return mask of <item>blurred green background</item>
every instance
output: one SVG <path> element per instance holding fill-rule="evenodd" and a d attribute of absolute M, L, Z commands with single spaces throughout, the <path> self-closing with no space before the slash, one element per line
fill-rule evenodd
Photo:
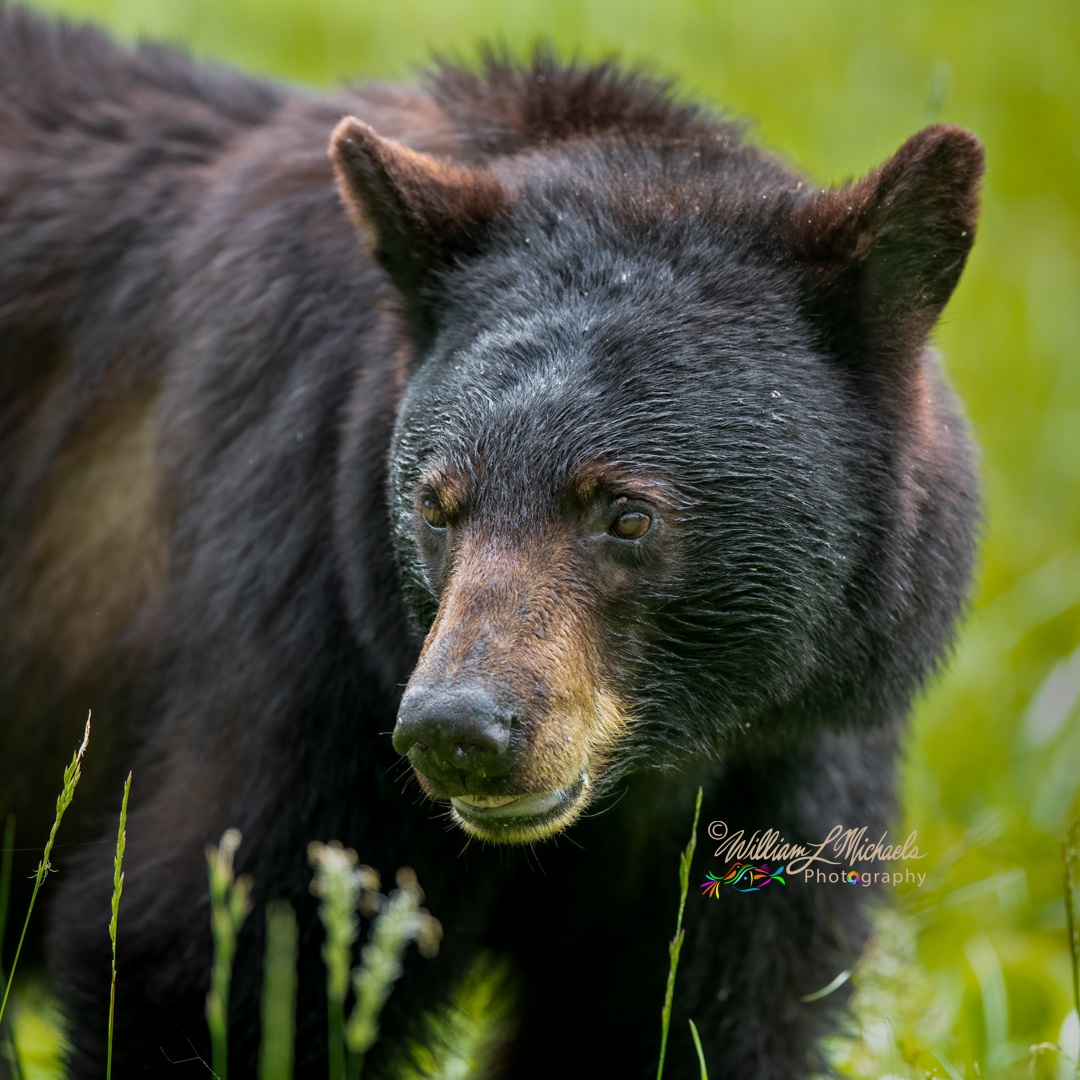
<path fill-rule="evenodd" d="M 940 119 L 965 125 L 983 138 L 988 157 L 983 216 L 973 256 L 936 336 L 983 449 L 986 529 L 975 605 L 949 668 L 922 702 L 911 731 L 905 773 L 905 828 L 916 828 L 932 874 L 923 888 L 894 892 L 895 906 L 880 913 L 876 940 L 857 973 L 855 1020 L 831 1048 L 840 1071 L 858 1077 L 1064 1077 L 1080 1074 L 1050 1043 L 1076 1054 L 1080 1036 L 1073 1006 L 1063 890 L 1062 833 L 1080 811 L 1080 188 L 1080 1 L 920 0 L 885 5 L 856 0 L 763 0 L 759 3 L 623 0 L 399 1 L 377 4 L 360 0 L 40 0 L 32 6 L 100 21 L 128 40 L 147 35 L 180 43 L 200 56 L 318 86 L 367 77 L 406 79 L 434 52 L 470 58 L 481 38 L 524 49 L 541 37 L 586 60 L 615 54 L 675 79 L 683 90 L 754 122 L 754 138 L 825 182 L 839 182 L 876 166 L 921 125 Z M 42 1034 L 27 1023 L 22 1030 L 39 1076 L 49 1075 Z"/>

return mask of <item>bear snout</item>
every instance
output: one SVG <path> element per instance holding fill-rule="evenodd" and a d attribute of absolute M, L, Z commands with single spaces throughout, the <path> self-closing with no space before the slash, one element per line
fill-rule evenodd
<path fill-rule="evenodd" d="M 488 691 L 476 686 L 450 687 L 421 685 L 409 689 L 403 697 L 393 735 L 394 749 L 407 758 L 416 770 L 451 796 L 485 791 L 491 780 L 509 773 L 519 754 L 511 738 L 513 717 Z"/>

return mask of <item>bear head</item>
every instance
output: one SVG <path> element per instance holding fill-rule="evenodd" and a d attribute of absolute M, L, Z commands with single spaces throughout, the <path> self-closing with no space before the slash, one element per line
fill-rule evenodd
<path fill-rule="evenodd" d="M 409 148 L 350 118 L 337 127 L 331 149 L 340 189 L 399 293 L 409 359 L 389 461 L 389 495 L 402 588 L 422 652 L 403 696 L 393 739 L 431 798 L 449 801 L 456 821 L 471 835 L 496 842 L 524 843 L 560 832 L 627 770 L 645 766 L 690 770 L 763 741 L 798 738 L 825 725 L 895 721 L 948 642 L 970 572 L 976 486 L 962 424 L 926 339 L 958 279 L 973 240 L 983 152 L 972 135 L 952 126 L 929 127 L 863 180 L 830 190 L 812 187 L 721 123 L 673 137 L 614 129 L 457 162 Z"/>

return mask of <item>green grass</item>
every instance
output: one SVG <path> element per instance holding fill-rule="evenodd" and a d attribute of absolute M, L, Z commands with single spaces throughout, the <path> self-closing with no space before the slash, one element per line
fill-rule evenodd
<path fill-rule="evenodd" d="M 379 888 L 378 876 L 369 867 L 361 866 L 356 852 L 336 844 L 312 843 L 309 848 L 309 859 L 316 872 L 312 890 L 321 900 L 319 911 L 326 935 L 321 953 L 327 970 L 329 1080 L 346 1080 L 345 1007 L 349 989 L 353 952 L 359 931 L 359 910 L 362 894 Z"/>
<path fill-rule="evenodd" d="M 683 920 L 689 885 L 690 868 L 696 848 L 698 827 L 704 790 L 699 786 L 689 842 L 680 857 L 679 870 L 680 897 L 675 934 L 669 945 L 669 972 L 661 1015 L 661 1036 L 657 1075 L 657 1080 L 662 1080 L 670 1029 L 670 1022 L 678 967 L 685 934 Z M 703 1077 L 706 1070 L 699 1036 L 691 1021 L 693 1039 L 701 1064 Z"/>
<path fill-rule="evenodd" d="M 220 1080 L 227 1080 L 228 1062 L 228 1006 L 232 972 L 239 932 L 251 909 L 250 897 L 252 882 L 248 876 L 235 877 L 234 858 L 242 839 L 239 830 L 230 827 L 223 835 L 218 845 L 208 847 L 206 853 L 208 867 L 213 947 L 213 964 L 210 987 L 206 1001 L 206 1018 L 211 1038 L 213 1075 Z"/>
<path fill-rule="evenodd" d="M 295 1043 L 295 1006 L 297 993 L 298 929 L 295 913 L 289 903 L 279 900 L 268 903 L 266 910 L 266 945 L 261 1015 L 263 1036 L 260 1054 L 259 1080 L 292 1080 Z"/>
<path fill-rule="evenodd" d="M 359 1080 L 365 1056 L 379 1038 L 379 1017 L 395 983 L 403 973 L 403 954 L 412 943 L 424 957 L 436 956 L 442 935 L 442 925 L 422 906 L 424 897 L 414 871 L 404 867 L 397 872 L 397 888 L 384 897 L 377 872 L 360 863 L 356 852 L 340 844 L 311 843 L 308 854 L 315 873 L 311 891 L 320 898 L 319 914 L 327 935 L 322 953 L 327 970 L 329 1080 Z M 238 935 L 251 910 L 252 879 L 234 873 L 234 858 L 243 838 L 237 829 L 229 828 L 218 843 L 207 848 L 213 960 L 205 1011 L 212 1049 L 212 1065 L 207 1066 L 216 1080 L 228 1080 L 228 1003 Z M 267 942 L 262 1007 L 264 1021 L 260 1065 L 261 1080 L 292 1080 L 297 976 L 297 923 L 291 906 L 278 900 L 267 906 Z M 6 1063 L 16 1079 L 58 1074 L 57 1020 L 47 999 L 34 1003 L 36 983 L 32 981 L 18 1032 L 5 1048 Z M 90 735 L 88 718 L 83 739 L 64 773 L 53 822 L 35 877 L 35 883 L 10 971 L 1 979 L 0 1021 L 5 1015 L 21 950 L 40 887 L 52 867 L 50 857 L 63 818 L 74 797 Z M 114 858 L 114 875 L 108 931 L 112 950 L 106 1077 L 112 1074 L 117 928 L 122 888 L 128 802 L 132 777 L 130 772 L 124 786 Z M 0 862 L 0 941 L 3 935 L 10 893 L 14 824 L 10 815 L 4 828 L 3 858 Z M 353 959 L 361 912 L 374 920 L 369 938 L 354 968 Z M 43 1069 L 33 1068 L 43 1056 L 32 1043 L 52 1044 Z M 345 1005 L 352 987 L 352 1009 L 346 1020 Z M 28 1029 L 32 1045 L 26 1047 Z"/>
<path fill-rule="evenodd" d="M 52 868 L 50 857 L 62 819 L 73 800 L 76 788 L 81 777 L 81 765 L 90 737 L 90 720 L 88 716 L 82 743 L 76 750 L 68 767 L 64 770 L 61 793 L 57 797 L 54 820 L 34 876 L 34 884 L 20 935 L 0 1000 L 0 1023 L 4 1017 L 11 992 L 18 963 L 41 885 Z M 5 859 L 4 896 L 4 906 L 6 910 L 9 885 L 10 864 Z M 13 832 L 9 824 L 6 833 Z"/>
<path fill-rule="evenodd" d="M 119 909 L 124 878 L 123 869 L 123 860 L 126 848 L 126 825 L 132 773 L 129 771 L 124 787 L 119 818 L 117 839 L 114 858 L 114 881 L 111 902 L 111 916 L 109 924 L 109 935 L 111 947 L 111 977 L 108 1026 L 106 1080 L 111 1080 L 111 1071 L 114 1041 L 115 993 L 117 974 L 116 956 Z"/>
<path fill-rule="evenodd" d="M 34 6 L 95 17 L 128 37 L 149 32 L 250 69 L 322 85 L 358 75 L 403 78 L 433 50 L 469 55 L 478 37 L 498 37 L 519 48 L 541 35 L 589 58 L 616 51 L 676 77 L 686 90 L 756 120 L 755 137 L 828 183 L 865 172 L 924 123 L 941 118 L 969 126 L 986 142 L 988 160 L 983 216 L 973 256 L 936 336 L 983 451 L 986 527 L 975 607 L 949 667 L 918 708 L 906 749 L 903 830 L 915 828 L 932 874 L 923 888 L 895 891 L 896 906 L 879 917 L 877 939 L 856 973 L 855 1026 L 832 1046 L 844 1075 L 866 1078 L 944 1076 L 1061 1080 L 1072 1067 L 1048 1045 L 1077 1044 L 1068 932 L 1061 892 L 1061 835 L 1080 811 L 1080 65 L 1080 5 L 1074 0 L 913 0 L 905 4 L 872 4 L 862 0 L 767 0 L 759 5 L 690 0 L 663 5 L 635 0 L 546 0 L 362 3 L 351 0 L 52 0 Z"/>

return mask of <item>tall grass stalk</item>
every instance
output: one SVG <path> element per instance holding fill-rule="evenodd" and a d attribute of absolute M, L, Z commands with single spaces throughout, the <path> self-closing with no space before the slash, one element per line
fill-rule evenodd
<path fill-rule="evenodd" d="M 657 1080 L 662 1080 L 670 1023 L 676 973 L 684 937 L 683 921 L 686 899 L 688 892 L 690 867 L 695 850 L 698 825 L 703 794 L 702 788 L 698 789 L 691 835 L 687 848 L 681 855 L 679 872 L 680 884 L 680 900 L 677 920 L 676 933 L 669 946 L 670 964 L 662 1016 L 662 1033 L 657 1075 Z"/>
<path fill-rule="evenodd" d="M 349 987 L 349 975 L 352 964 L 352 950 L 357 938 L 359 924 L 358 909 L 364 890 L 378 892 L 379 880 L 377 873 L 369 867 L 360 865 L 357 853 L 337 843 L 327 844 L 312 842 L 308 849 L 310 863 L 316 871 L 310 890 L 320 899 L 319 914 L 327 933 L 321 954 L 327 969 L 328 1043 L 329 1080 L 346 1080 L 346 1065 L 344 1031 L 344 1006 Z"/>
<path fill-rule="evenodd" d="M 81 776 L 81 762 L 87 747 L 90 734 L 90 716 L 88 715 L 81 744 L 75 753 L 71 762 L 64 772 L 62 790 L 57 799 L 54 821 L 44 849 L 43 856 L 38 865 L 30 901 L 16 950 L 6 982 L 3 998 L 0 1002 L 0 1021 L 2 1021 L 6 1008 L 14 976 L 38 893 L 47 873 L 51 868 L 50 857 L 52 849 L 62 817 L 73 800 L 75 789 Z"/>
<path fill-rule="evenodd" d="M 381 895 L 378 872 L 360 863 L 356 852 L 336 844 L 311 843 L 308 856 L 316 872 L 311 891 L 321 899 L 319 914 L 327 933 L 322 952 L 327 971 L 329 1080 L 356 1080 L 361 1075 L 365 1055 L 379 1036 L 378 1019 L 394 983 L 402 974 L 402 954 L 413 941 L 423 956 L 435 956 L 442 933 L 442 925 L 421 906 L 423 895 L 413 871 L 407 867 L 397 871 L 397 889 L 388 897 Z M 352 971 L 353 948 L 359 933 L 359 912 L 375 919 L 370 939 L 363 949 L 359 966 Z M 346 1023 L 345 1002 L 350 986 L 350 971 L 355 1003 Z"/>
<path fill-rule="evenodd" d="M 129 771 L 124 787 L 114 859 L 114 877 L 109 928 L 112 955 L 111 960 L 111 978 L 108 1029 L 106 1080 L 111 1080 L 115 1005 L 116 973 L 116 948 L 118 913 L 124 878 L 122 867 L 126 844 L 126 823 L 128 803 L 132 775 Z"/>
<path fill-rule="evenodd" d="M 397 889 L 387 898 L 377 897 L 378 912 L 369 941 L 362 950 L 360 966 L 353 972 L 352 981 L 356 1002 L 345 1028 L 345 1040 L 349 1055 L 349 1080 L 359 1080 L 367 1051 L 374 1045 L 379 1033 L 378 1019 L 394 984 L 404 972 L 402 958 L 409 943 L 415 942 L 421 955 L 430 958 L 437 954 L 442 934 L 441 924 L 421 906 L 424 897 L 414 870 L 401 867 L 396 877 Z"/>
<path fill-rule="evenodd" d="M 211 905 L 211 920 L 214 954 L 211 984 L 206 1003 L 206 1015 L 211 1038 L 213 1071 L 218 1080 L 227 1080 L 227 1035 L 229 990 L 238 934 L 251 908 L 251 880 L 246 876 L 234 877 L 234 857 L 242 838 L 238 829 L 228 829 L 223 835 L 218 847 L 208 846 L 207 851 Z"/>
<path fill-rule="evenodd" d="M 292 1080 L 293 1074 L 295 1030 L 295 1007 L 297 987 L 298 937 L 297 921 L 293 908 L 286 901 L 272 901 L 266 907 L 266 942 L 261 1012 L 262 1026 L 262 1041 L 260 1051 L 259 1080 Z"/>

